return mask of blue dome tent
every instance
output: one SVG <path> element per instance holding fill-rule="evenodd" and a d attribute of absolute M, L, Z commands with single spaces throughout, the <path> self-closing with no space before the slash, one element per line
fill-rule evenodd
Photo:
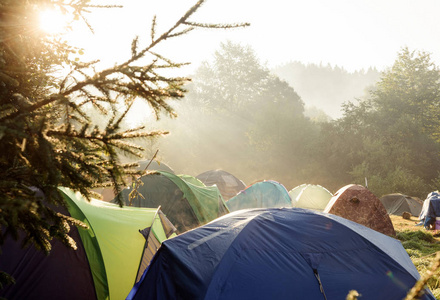
<path fill-rule="evenodd" d="M 132 290 L 127 299 L 207 299 L 211 300 L 222 299 L 345 299 L 350 290 L 355 290 L 362 295 L 362 299 L 388 300 L 393 299 L 403 299 L 419 278 L 417 270 L 399 241 L 364 226 L 337 216 L 298 208 L 272 208 L 270 209 L 256 209 L 233 212 L 200 227 L 164 242 L 141 279 Z M 420 299 L 435 299 L 429 289 Z"/>

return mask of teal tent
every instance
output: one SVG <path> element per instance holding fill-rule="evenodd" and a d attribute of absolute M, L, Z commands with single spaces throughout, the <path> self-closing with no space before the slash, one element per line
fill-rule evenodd
<path fill-rule="evenodd" d="M 255 183 L 243 190 L 234 197 L 228 200 L 226 203 L 230 211 L 236 211 L 241 209 L 254 208 L 288 207 L 291 207 L 291 200 L 289 196 L 288 192 L 285 187 L 281 184 L 275 181 L 270 180 L 266 180 Z"/>
<path fill-rule="evenodd" d="M 307 184 L 302 184 L 289 191 L 289 195 L 292 201 L 292 206 L 295 207 L 310 209 L 320 211 L 324 211 L 328 203 L 332 197 L 332 193 L 325 188 L 319 185 Z"/>
<path fill-rule="evenodd" d="M 71 226 L 69 234 L 77 244 L 77 250 L 70 249 L 57 240 L 52 241 L 52 249 L 49 255 L 45 255 L 42 251 L 36 250 L 33 245 L 22 249 L 21 242 L 8 238 L 2 247 L 3 252 L 0 257 L 0 269 L 12 275 L 16 281 L 15 285 L 8 286 L 0 291 L 0 296 L 9 299 L 124 299 L 140 277 L 161 244 L 167 237 L 174 236 L 175 228 L 158 208 L 121 207 L 117 205 L 94 199 L 89 202 L 80 194 L 65 188 L 59 188 L 66 201 L 68 208 L 67 214 L 83 222 L 88 225 L 88 229 Z"/>
<path fill-rule="evenodd" d="M 209 187 L 192 184 L 189 180 L 174 174 L 163 171 L 154 171 L 140 177 L 141 184 L 134 192 L 134 187 L 130 187 L 123 190 L 118 196 L 122 197 L 123 204 L 141 207 L 156 207 L 161 206 L 161 209 L 176 227 L 180 233 L 207 223 L 216 218 L 229 212 L 221 195 L 217 187 L 213 186 Z M 133 196 L 130 201 L 130 194 Z M 115 202 L 116 198 L 111 201 Z"/>

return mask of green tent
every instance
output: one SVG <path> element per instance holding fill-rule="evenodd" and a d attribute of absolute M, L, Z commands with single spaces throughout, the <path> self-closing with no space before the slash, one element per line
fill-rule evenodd
<path fill-rule="evenodd" d="M 423 201 L 414 198 L 409 196 L 398 193 L 388 194 L 381 197 L 380 200 L 389 214 L 402 216 L 403 212 L 408 212 L 417 217 L 420 215 L 423 205 Z"/>
<path fill-rule="evenodd" d="M 142 259 L 148 252 L 144 247 L 146 243 L 145 237 L 139 231 L 152 226 L 150 238 L 154 237 L 161 243 L 166 240 L 171 231 L 165 232 L 164 225 L 170 225 L 163 221 L 157 208 L 150 209 L 133 207 L 120 207 L 116 205 L 102 201 L 96 200 L 89 202 L 79 194 L 67 189 L 61 189 L 68 203 L 71 216 L 89 225 L 89 230 L 79 230 L 80 235 L 91 265 L 95 265 L 92 269 L 94 277 L 95 287 L 106 281 L 111 299 L 123 299 L 143 272 L 141 269 Z M 144 269 L 149 262 L 143 261 Z M 159 220 L 153 223 L 155 219 Z"/>
<path fill-rule="evenodd" d="M 289 191 L 289 195 L 292 200 L 292 206 L 295 207 L 310 209 L 319 211 L 323 211 L 332 197 L 332 193 L 325 188 L 319 185 L 307 184 L 302 184 Z"/>
<path fill-rule="evenodd" d="M 143 171 L 165 171 L 171 173 L 175 173 L 174 170 L 164 163 L 156 160 L 143 160 L 141 161 L 136 161 L 139 165 L 138 170 Z M 97 188 L 93 190 L 102 196 L 102 200 L 108 202 L 112 200 L 115 196 L 113 187 L 104 187 L 100 188 Z M 131 178 L 127 178 L 128 182 L 131 182 Z M 127 164 L 130 161 L 126 161 Z"/>
<path fill-rule="evenodd" d="M 36 250 L 34 246 L 22 248 L 21 243 L 10 238 L 6 240 L 2 248 L 3 252 L 0 261 L 0 269 L 12 275 L 17 283 L 0 290 L 0 297 L 11 299 L 125 299 L 132 287 L 140 278 L 156 251 L 167 237 L 175 236 L 175 228 L 158 208 L 120 207 L 114 204 L 94 199 L 89 202 L 80 194 L 66 188 L 59 189 L 66 201 L 68 210 L 59 210 L 89 225 L 87 229 L 70 226 L 70 235 L 77 245 L 77 250 L 69 249 L 57 240 L 51 241 L 52 249 L 49 255 L 45 255 L 42 251 Z"/>
<path fill-rule="evenodd" d="M 157 160 L 151 160 L 147 159 L 147 160 L 138 161 L 139 167 L 138 169 L 144 171 L 144 170 L 151 171 L 155 171 L 153 170 L 160 171 L 165 171 L 171 173 L 175 173 L 173 169 L 163 162 L 161 162 Z"/>
<path fill-rule="evenodd" d="M 183 174 L 179 174 L 178 176 L 185 181 L 197 186 L 206 187 L 206 185 L 201 181 L 195 177 L 194 177 L 190 175 Z"/>
<path fill-rule="evenodd" d="M 183 232 L 209 222 L 229 212 L 221 195 L 217 187 L 213 186 L 208 187 L 193 184 L 188 180 L 171 173 L 163 171 L 156 171 L 148 173 L 140 178 L 142 183 L 137 189 L 137 194 L 133 187 L 125 188 L 119 195 L 125 204 L 140 207 L 157 207 L 160 205 L 162 210 L 179 231 L 177 232 Z M 130 204 L 130 192 L 134 196 Z M 116 201 L 116 198 L 111 201 Z"/>

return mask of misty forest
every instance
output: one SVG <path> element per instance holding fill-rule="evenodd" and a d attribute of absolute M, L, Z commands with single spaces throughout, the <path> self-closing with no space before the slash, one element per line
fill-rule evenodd
<path fill-rule="evenodd" d="M 322 185 L 334 193 L 341 187 L 349 183 L 366 184 L 371 191 L 379 196 L 390 193 L 403 193 L 424 199 L 431 190 L 437 189 L 440 177 L 438 172 L 440 164 L 439 113 L 438 97 L 440 90 L 438 67 L 432 62 L 429 54 L 404 48 L 396 56 L 395 63 L 382 73 L 372 68 L 351 73 L 337 67 L 290 62 L 271 70 L 258 61 L 256 53 L 248 46 L 225 41 L 215 53 L 211 61 L 206 61 L 198 67 L 190 82 L 186 87 L 188 91 L 184 98 L 172 104 L 178 115 L 176 119 L 162 118 L 152 126 L 156 129 L 167 129 L 171 134 L 151 141 L 147 146 L 150 156 L 159 148 L 158 158 L 179 173 L 195 175 L 211 169 L 223 169 L 235 175 L 249 185 L 256 181 L 269 179 L 279 181 L 289 190 L 300 184 L 306 183 Z"/>
<path fill-rule="evenodd" d="M 424 226 L 416 228 L 411 216 L 421 219 L 418 214 L 410 214 L 407 228 L 392 219 L 378 198 L 396 192 L 422 199 L 440 187 L 440 69 L 424 49 L 399 48 L 392 65 L 380 71 L 374 67 L 350 72 L 336 65 L 304 63 L 294 58 L 273 68 L 261 60 L 251 45 L 226 39 L 187 75 L 183 70 L 190 62 L 178 61 L 166 50 L 178 48 L 174 42 L 194 30 L 238 30 L 249 27 L 249 23 L 209 23 L 197 21 L 197 13 L 205 1 L 197 0 L 168 26 L 154 15 L 145 36 L 134 36 L 123 51 L 116 53 L 110 66 L 104 57 L 95 58 L 83 48 L 69 41 L 67 33 L 81 27 L 79 37 L 94 29 L 87 19 L 98 10 L 123 8 L 118 4 L 101 5 L 89 0 L 1 0 L 0 5 L 0 287 L 0 298 L 23 299 L 49 299 L 60 293 L 59 299 L 123 299 L 157 267 L 163 253 L 188 254 L 196 260 L 182 269 L 170 274 L 185 295 L 193 292 L 192 284 L 180 284 L 181 275 L 197 278 L 194 288 L 204 290 L 200 282 L 210 283 L 210 275 L 191 276 L 193 267 L 220 269 L 210 258 L 224 262 L 222 253 L 270 255 L 257 263 L 252 258 L 242 265 L 258 268 L 265 265 L 283 279 L 277 282 L 283 288 L 292 288 L 284 279 L 302 273 L 313 288 L 303 288 L 301 281 L 295 282 L 298 292 L 311 292 L 326 299 L 316 265 L 340 245 L 345 258 L 335 257 L 323 276 L 352 284 L 351 278 L 357 279 L 364 293 L 375 293 L 368 281 L 387 282 L 393 287 L 382 290 L 404 296 L 417 281 L 413 299 L 425 293 L 425 299 L 433 299 L 424 287 L 430 279 L 430 287 L 440 296 L 440 280 L 425 268 L 432 260 L 434 272 L 440 265 L 440 243 L 428 231 L 437 227 L 435 216 L 425 216 Z M 349 200 L 353 214 L 373 223 L 385 222 L 390 231 L 382 231 L 330 211 L 296 208 L 288 191 L 303 184 L 318 185 L 328 190 L 326 206 L 341 187 L 358 184 L 370 194 L 364 202 L 353 196 Z M 247 188 L 268 182 L 283 187 L 284 202 L 269 194 L 259 194 L 265 200 L 274 201 L 272 206 L 253 206 L 234 212 L 232 204 Z M 206 184 L 195 176 L 217 168 L 235 175 L 240 189 L 226 198 L 216 184 Z M 62 26 L 64 33 L 51 33 L 40 26 L 46 12 L 57 13 L 70 20 Z M 259 292 L 250 271 L 236 274 L 239 283 L 243 274 L 250 274 L 250 288 L 232 292 Z M 187 237 L 196 239 L 178 250 L 167 248 Z M 288 253 L 284 260 L 273 265 L 272 253 Z M 175 174 L 148 167 L 153 163 L 169 167 Z M 261 269 L 263 287 L 279 288 L 266 282 L 267 273 Z M 359 263 L 379 274 L 358 272 Z M 231 248 L 243 237 L 247 238 L 239 250 Z M 347 294 L 345 287 L 338 290 L 336 299 Z M 296 273 L 297 263 L 306 266 Z M 81 280 L 87 291 L 77 287 Z M 174 298 L 166 287 L 163 293 Z M 421 242 L 428 242 L 426 249 L 422 249 Z M 426 274 L 420 281 L 419 270 Z M 278 271 L 287 266 L 286 274 Z M 369 209 L 366 214 L 360 203 Z M 209 257 L 205 264 L 199 259 Z M 146 293 L 153 291 L 144 285 Z"/>

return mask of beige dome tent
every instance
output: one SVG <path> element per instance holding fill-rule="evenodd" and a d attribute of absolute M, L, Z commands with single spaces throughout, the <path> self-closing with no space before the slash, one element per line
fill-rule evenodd
<path fill-rule="evenodd" d="M 319 185 L 306 184 L 302 184 L 289 191 L 289 195 L 291 199 L 293 207 L 305 208 L 319 211 L 323 211 L 332 197 L 332 193 L 325 188 Z"/>
<path fill-rule="evenodd" d="M 342 217 L 360 224 L 387 235 L 391 236 L 395 236 L 395 231 L 390 218 L 385 208 L 379 199 L 373 193 L 363 186 L 354 184 L 350 184 L 338 190 L 331 199 L 324 211 L 326 213 L 330 213 Z"/>

